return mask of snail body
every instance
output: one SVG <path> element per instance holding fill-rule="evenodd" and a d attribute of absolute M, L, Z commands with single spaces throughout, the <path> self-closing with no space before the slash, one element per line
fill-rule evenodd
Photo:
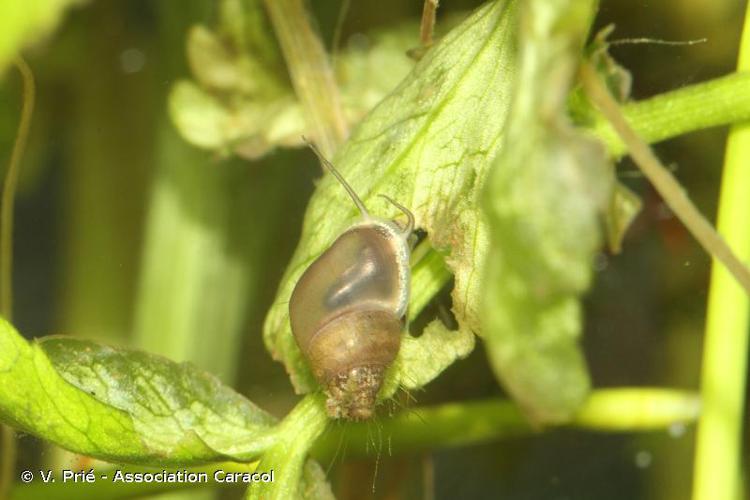
<path fill-rule="evenodd" d="M 378 393 L 386 370 L 398 353 L 409 296 L 410 279 L 409 262 L 410 248 L 408 238 L 413 228 L 414 220 L 411 212 L 392 200 L 386 198 L 406 214 L 409 222 L 403 229 L 393 221 L 372 217 L 352 189 L 330 163 L 315 152 L 348 192 L 362 213 L 364 219 L 343 232 L 326 251 L 305 270 L 295 287 L 290 300 L 289 309 L 292 332 L 315 377 L 327 393 L 327 413 L 333 418 L 360 420 L 369 418 L 373 413 Z"/>

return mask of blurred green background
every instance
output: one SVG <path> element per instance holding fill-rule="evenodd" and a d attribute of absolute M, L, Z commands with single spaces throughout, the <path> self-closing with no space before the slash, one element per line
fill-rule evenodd
<path fill-rule="evenodd" d="M 298 237 L 302 214 L 320 169 L 308 151 L 279 149 L 259 160 L 226 159 L 191 146 L 178 136 L 167 114 L 167 95 L 176 79 L 191 77 L 184 50 L 188 27 L 198 23 L 210 26 L 218 19 L 217 3 L 198 0 L 113 0 L 87 3 L 69 10 L 54 33 L 23 52 L 37 79 L 37 105 L 18 190 L 15 239 L 15 325 L 28 336 L 63 333 L 142 348 L 204 367 L 277 416 L 283 416 L 297 401 L 282 367 L 271 360 L 261 340 L 261 324 Z M 613 436 L 561 429 L 536 436 L 415 456 L 387 456 L 387 436 L 378 436 L 376 422 L 372 431 L 377 448 L 368 460 L 348 460 L 344 448 L 332 464 L 325 464 L 338 498 L 373 498 L 682 499 L 690 496 L 693 428 L 673 427 L 668 432 Z M 644 208 L 625 239 L 623 254 L 598 256 L 596 283 L 587 298 L 584 343 L 595 387 L 652 385 L 697 389 L 710 261 L 634 166 L 624 159 L 619 176 L 644 199 Z M 733 72 L 745 3 L 700 0 L 602 0 L 596 28 L 615 23 L 614 39 L 648 37 L 670 40 L 707 40 L 695 45 L 624 44 L 613 47 L 613 55 L 633 73 L 636 99 Z M 726 129 L 697 132 L 656 146 L 657 153 L 673 170 L 703 212 L 714 219 Z M 469 359 L 456 363 L 423 392 L 413 395 L 419 405 L 501 395 L 480 344 Z M 377 3 L 353 2 L 343 25 L 342 46 L 364 34 L 419 19 L 422 3 L 385 0 Z M 7 166 L 20 113 L 21 80 L 11 67 L 0 79 L 0 165 Z M 20 437 L 19 467 L 34 468 L 60 460 L 75 465 L 79 459 L 54 452 L 30 436 Z M 331 43 L 341 3 L 317 2 L 312 5 L 323 39 Z M 437 18 L 460 16 L 480 4 L 475 1 L 445 1 Z M 221 490 L 222 498 L 238 498 L 242 490 Z"/>

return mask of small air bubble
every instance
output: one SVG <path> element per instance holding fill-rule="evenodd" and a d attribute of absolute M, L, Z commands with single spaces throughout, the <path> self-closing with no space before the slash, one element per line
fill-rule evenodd
<path fill-rule="evenodd" d="M 686 429 L 686 425 L 683 423 L 674 423 L 668 427 L 668 432 L 669 436 L 673 438 L 677 438 L 682 437 L 685 433 Z"/>
<path fill-rule="evenodd" d="M 635 465 L 639 468 L 643 469 L 647 468 L 651 465 L 652 461 L 652 456 L 650 452 L 646 451 L 639 451 L 635 456 Z"/>
<path fill-rule="evenodd" d="M 119 55 L 121 69 L 124 73 L 129 74 L 136 73 L 142 70 L 145 65 L 146 59 L 145 54 L 139 50 L 132 47 L 121 52 L 120 57 Z"/>

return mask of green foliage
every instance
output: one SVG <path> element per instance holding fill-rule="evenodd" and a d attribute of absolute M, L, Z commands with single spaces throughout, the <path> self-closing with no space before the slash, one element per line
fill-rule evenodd
<path fill-rule="evenodd" d="M 178 364 L 157 355 L 102 346 L 90 341 L 58 337 L 45 337 L 39 344 L 59 374 L 69 383 L 111 407 L 126 412 L 130 417 L 136 431 L 149 446 L 167 455 L 179 455 L 184 443 L 200 443 L 212 451 L 227 458 L 246 459 L 258 456 L 274 439 L 270 429 L 274 419 L 211 375 L 197 369 L 189 363 Z M 192 453 L 200 457 L 202 453 Z"/>
<path fill-rule="evenodd" d="M 425 53 L 417 65 L 404 54 L 416 45 L 416 27 L 410 24 L 371 35 L 370 47 L 348 46 L 335 61 L 346 118 L 358 126 L 332 160 L 377 217 L 397 217 L 398 211 L 375 196 L 385 193 L 410 208 L 427 237 L 414 252 L 409 320 L 417 318 L 451 280 L 456 330 L 432 317 L 419 337 L 404 333 L 401 350 L 387 377 L 380 398 L 391 397 L 398 388 L 420 389 L 473 350 L 477 334 L 483 337 L 492 368 L 508 392 L 536 424 L 570 423 L 605 430 L 641 429 L 694 419 L 698 401 L 689 393 L 636 391 L 589 395 L 590 381 L 578 341 L 581 331 L 581 297 L 591 284 L 593 258 L 603 243 L 602 221 L 606 222 L 610 246 L 616 251 L 641 202 L 616 180 L 604 144 L 614 157 L 625 150 L 609 126 L 575 89 L 576 71 L 597 2 L 568 0 L 497 0 L 480 8 Z M 342 189 L 326 175 L 309 204 L 299 245 L 266 318 L 264 340 L 273 357 L 283 362 L 297 391 L 310 393 L 280 422 L 199 368 L 150 354 L 55 336 L 29 344 L 6 322 L 0 319 L 0 418 L 20 429 L 77 452 L 111 461 L 159 466 L 196 464 L 222 460 L 259 461 L 259 470 L 277 470 L 277 483 L 249 487 L 247 498 L 331 498 L 323 470 L 308 454 L 329 425 L 320 392 L 290 332 L 287 303 L 298 277 L 358 215 Z M 149 241 L 146 246 L 137 327 L 141 337 L 175 342 L 199 351 L 205 330 L 239 332 L 242 313 L 258 310 L 261 266 L 273 254 L 278 217 L 254 221 L 252 241 L 235 246 L 233 233 L 246 226 L 245 211 L 257 216 L 285 204 L 284 191 L 294 176 L 285 174 L 242 176 L 244 165 L 215 165 L 218 174 L 186 148 L 177 155 L 173 137 L 162 142 L 164 162 L 180 158 L 156 175 Z M 223 0 L 215 27 L 194 26 L 187 36 L 187 52 L 194 79 L 175 83 L 169 97 L 169 114 L 177 129 L 189 143 L 212 152 L 256 159 L 279 147 L 295 147 L 309 130 L 258 0 Z M 638 131 L 653 141 L 694 129 L 750 117 L 748 75 L 735 75 L 622 107 Z M 423 412 L 439 429 L 406 415 L 387 421 L 385 427 L 407 450 L 442 443 L 475 442 L 530 430 L 514 405 L 494 401 L 477 404 L 456 404 Z M 3 4 L 0 16 L 0 72 L 18 48 L 38 38 L 54 24 L 68 1 Z M 599 70 L 624 103 L 629 93 L 629 74 L 607 57 L 604 34 L 593 43 Z M 234 185 L 253 201 L 243 204 L 231 202 Z M 350 428 L 366 444 L 370 428 L 354 424 Z M 232 356 L 233 344 L 223 343 L 219 357 Z M 192 335 L 190 343 L 175 334 L 180 328 Z M 477 425 L 467 433 L 465 424 L 473 418 Z"/>
<path fill-rule="evenodd" d="M 113 461 L 158 465 L 196 463 L 219 460 L 227 457 L 248 459 L 256 456 L 276 439 L 272 431 L 273 418 L 210 375 L 198 370 L 189 364 L 179 364 L 157 356 L 140 352 L 116 349 L 81 340 L 51 337 L 29 345 L 5 320 L 0 320 L 0 415 L 18 427 L 76 452 Z"/>
<path fill-rule="evenodd" d="M 175 363 L 162 357 L 138 351 L 112 348 L 88 341 L 64 337 L 49 337 L 30 345 L 7 322 L 0 318 L 0 417 L 16 427 L 78 453 L 118 463 L 144 464 L 156 467 L 181 466 L 231 459 L 248 461 L 263 457 L 260 466 L 281 471 L 277 482 L 248 489 L 264 498 L 298 496 L 309 499 L 331 499 L 330 489 L 318 464 L 307 458 L 307 452 L 328 422 L 318 397 L 309 398 L 280 423 L 236 392 L 220 383 L 215 377 L 196 368 L 189 363 Z"/>
<path fill-rule="evenodd" d="M 619 253 L 622 249 L 622 241 L 627 230 L 639 212 L 642 204 L 640 199 L 635 193 L 622 183 L 616 182 L 614 186 L 605 218 L 607 234 L 607 240 L 609 248 L 613 253 Z"/>

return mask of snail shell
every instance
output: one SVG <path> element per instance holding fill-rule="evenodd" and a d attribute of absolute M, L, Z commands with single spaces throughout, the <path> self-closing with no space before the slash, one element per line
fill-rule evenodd
<path fill-rule="evenodd" d="M 409 236 L 413 227 L 413 215 L 393 200 L 388 199 L 408 216 L 409 222 L 404 229 L 391 221 L 371 217 L 358 197 L 333 167 L 321 157 L 322 161 L 345 187 L 363 214 L 363 220 L 342 233 L 325 252 L 306 269 L 296 285 L 290 300 L 289 309 L 292 332 L 314 375 L 327 394 L 327 413 L 334 418 L 362 420 L 372 416 L 378 392 L 386 370 L 398 354 L 409 293 Z"/>

